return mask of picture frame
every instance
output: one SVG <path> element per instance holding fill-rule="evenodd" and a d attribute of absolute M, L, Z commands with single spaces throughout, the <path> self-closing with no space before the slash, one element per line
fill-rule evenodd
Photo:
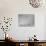
<path fill-rule="evenodd" d="M 35 18 L 34 14 L 19 14 L 18 17 L 18 25 L 21 27 L 30 27 L 34 26 L 35 22 Z"/>

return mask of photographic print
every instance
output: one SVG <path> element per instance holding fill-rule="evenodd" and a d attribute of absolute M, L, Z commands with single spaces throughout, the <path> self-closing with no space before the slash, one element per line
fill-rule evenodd
<path fill-rule="evenodd" d="M 19 14 L 18 17 L 18 25 L 22 27 L 29 27 L 34 26 L 34 15 L 32 14 Z"/>

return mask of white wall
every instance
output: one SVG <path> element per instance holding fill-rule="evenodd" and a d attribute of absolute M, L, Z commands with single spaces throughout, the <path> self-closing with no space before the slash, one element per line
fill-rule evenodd
<path fill-rule="evenodd" d="M 8 17 L 13 17 L 12 27 L 11 27 L 11 30 L 9 31 L 10 34 L 13 35 L 13 37 L 16 37 L 17 40 L 27 40 L 29 37 L 32 37 L 35 34 L 37 35 L 37 37 L 39 40 L 44 40 L 45 39 L 44 35 L 46 34 L 44 31 L 45 29 L 44 27 L 45 27 L 45 21 L 46 21 L 45 19 L 45 16 L 44 15 L 46 15 L 46 8 L 43 7 L 40 7 L 40 8 L 34 8 L 30 6 L 29 1 L 28 0 L 0 0 L 0 16 L 4 17 L 3 16 L 6 16 L 7 17 L 8 16 Z M 34 14 L 35 15 L 35 26 L 34 27 L 20 27 L 18 26 L 18 14 Z M 2 37 L 0 38 L 1 39 Z M 45 20 L 45 21 L 44 20 Z M 45 33 L 45 34 L 44 34 Z"/>
<path fill-rule="evenodd" d="M 45 20 L 44 28 L 45 26 L 44 31 L 44 39 L 46 39 L 46 13 L 45 15 L 45 16 L 44 22 Z"/>

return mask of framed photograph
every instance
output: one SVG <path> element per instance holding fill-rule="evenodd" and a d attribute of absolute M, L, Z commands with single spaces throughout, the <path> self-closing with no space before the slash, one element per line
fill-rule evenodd
<path fill-rule="evenodd" d="M 18 17 L 18 25 L 22 27 L 30 27 L 34 26 L 35 22 L 35 16 L 32 14 L 19 14 Z"/>

